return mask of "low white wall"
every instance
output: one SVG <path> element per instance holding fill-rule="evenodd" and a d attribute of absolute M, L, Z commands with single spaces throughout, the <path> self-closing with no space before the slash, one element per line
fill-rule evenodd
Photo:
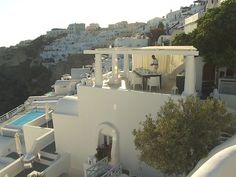
<path fill-rule="evenodd" d="M 57 84 L 57 81 L 54 86 L 56 96 L 57 95 L 68 95 L 72 93 L 75 93 L 76 89 L 76 87 L 77 81 L 71 80 L 67 80 L 69 81 L 64 81 L 60 84 Z"/>
<path fill-rule="evenodd" d="M 38 138 L 51 131 L 52 131 L 52 129 L 46 128 L 37 127 L 28 125 L 24 125 L 23 128 L 25 143 L 26 148 L 26 152 L 29 153 L 31 150 L 33 145 L 37 138 Z"/>
<path fill-rule="evenodd" d="M 75 117 L 70 117 L 63 113 L 56 110 L 53 114 L 56 148 L 58 153 L 69 153 L 71 156 L 71 174 L 83 175 L 83 163 L 87 161 L 88 157 L 95 154 L 98 143 L 98 129 L 101 123 L 108 122 L 114 126 L 118 133 L 118 138 L 119 158 L 124 168 L 130 170 L 130 175 L 137 176 L 141 173 L 146 176 L 152 177 L 162 176 L 160 173 L 144 164 L 139 162 L 138 157 L 138 153 L 135 149 L 134 141 L 134 137 L 132 134 L 133 129 L 138 128 L 140 121 L 144 121 L 146 119 L 145 115 L 152 114 L 154 118 L 162 105 L 171 97 L 176 100 L 180 98 L 180 96 L 169 95 L 165 94 L 152 93 L 132 91 L 112 90 L 99 88 L 85 87 L 81 86 L 78 95 L 77 111 L 79 116 Z"/>
<path fill-rule="evenodd" d="M 225 101 L 225 102 L 228 108 L 229 107 L 233 109 L 236 109 L 236 95 L 221 94 L 220 95 L 220 99 Z"/>
<path fill-rule="evenodd" d="M 26 100 L 30 102 L 37 101 L 41 101 L 52 100 L 56 100 L 62 97 L 60 96 L 31 96 Z"/>
<path fill-rule="evenodd" d="M 236 144 L 236 135 L 235 135 L 228 140 L 218 146 L 217 146 L 209 152 L 208 156 L 207 157 L 200 160 L 193 170 L 189 173 L 187 177 L 191 177 L 192 175 L 193 174 L 203 165 L 216 154 L 221 151 L 229 147 L 235 146 Z"/>
<path fill-rule="evenodd" d="M 6 167 L 0 170 L 0 177 L 12 177 L 16 176 L 19 173 L 24 169 L 23 165 L 22 160 L 23 157 L 22 157 L 18 159 Z"/>
<path fill-rule="evenodd" d="M 51 165 L 44 171 L 43 172 L 43 173 L 45 177 L 56 177 L 64 173 L 67 174 L 68 174 L 70 165 L 70 155 L 68 154 L 63 154 L 55 163 Z"/>

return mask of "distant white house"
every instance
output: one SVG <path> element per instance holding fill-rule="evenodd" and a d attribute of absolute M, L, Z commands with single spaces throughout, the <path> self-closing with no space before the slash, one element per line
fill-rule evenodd
<path fill-rule="evenodd" d="M 181 7 L 180 10 L 174 11 L 172 11 L 166 15 L 166 17 L 164 23 L 167 24 L 167 25 L 170 30 L 169 32 L 172 33 L 174 30 L 179 29 L 183 29 L 185 24 L 185 19 L 193 15 L 194 14 L 198 13 L 202 13 L 204 12 L 206 7 L 206 3 L 205 0 L 197 0 L 199 1 L 194 1 L 194 4 L 185 7 Z"/>
<path fill-rule="evenodd" d="M 76 23 L 72 24 L 68 24 L 70 25 L 67 27 L 68 34 L 79 33 L 83 31 L 85 31 L 85 24 L 83 23 Z"/>
<path fill-rule="evenodd" d="M 122 28 L 127 28 L 128 24 L 128 22 L 126 21 L 122 21 L 114 24 L 109 24 L 108 27 L 109 29 Z"/>
<path fill-rule="evenodd" d="M 58 28 L 54 28 L 50 31 L 47 31 L 47 36 L 50 37 L 56 37 L 62 34 L 66 34 L 67 32 L 67 30 L 65 29 Z"/>
<path fill-rule="evenodd" d="M 124 37 L 122 38 L 116 38 L 114 42 L 114 46 L 117 47 L 143 47 L 148 46 L 149 39 L 146 37 Z"/>
<path fill-rule="evenodd" d="M 90 25 L 86 27 L 86 31 L 92 31 L 90 32 L 94 31 L 98 31 L 96 30 L 100 29 L 100 25 L 97 23 L 90 23 L 92 24 L 88 24 Z"/>
<path fill-rule="evenodd" d="M 162 35 L 158 38 L 157 45 L 165 45 L 166 42 L 169 43 L 171 39 L 172 36 L 170 35 Z"/>
<path fill-rule="evenodd" d="M 206 8 L 209 9 L 217 7 L 219 7 L 222 2 L 226 0 L 208 0 Z"/>
<path fill-rule="evenodd" d="M 186 34 L 190 33 L 197 28 L 197 23 L 198 19 L 204 15 L 204 13 L 199 13 L 201 12 L 197 13 L 185 19 L 184 30 L 184 31 Z"/>

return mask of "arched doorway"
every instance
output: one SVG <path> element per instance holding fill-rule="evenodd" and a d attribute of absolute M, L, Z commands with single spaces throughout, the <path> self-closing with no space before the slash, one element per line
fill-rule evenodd
<path fill-rule="evenodd" d="M 115 165 L 119 162 L 119 139 L 118 132 L 114 125 L 110 124 L 112 123 L 105 122 L 103 123 L 101 123 L 98 127 L 98 139 L 97 148 L 97 152 L 96 156 L 100 157 L 101 158 L 107 156 L 108 156 L 110 163 L 110 164 Z"/>
<path fill-rule="evenodd" d="M 205 64 L 203 68 L 202 85 L 202 97 L 204 98 L 208 97 L 211 92 L 212 92 L 215 84 L 215 66 L 210 64 Z"/>

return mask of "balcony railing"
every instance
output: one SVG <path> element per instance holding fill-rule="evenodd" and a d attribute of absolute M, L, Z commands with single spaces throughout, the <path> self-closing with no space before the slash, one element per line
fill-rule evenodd
<path fill-rule="evenodd" d="M 119 163 L 119 165 L 115 166 L 108 171 L 103 175 L 100 177 L 119 177 L 122 173 L 122 167 Z"/>
<path fill-rule="evenodd" d="M 1 116 L 0 117 L 0 123 L 2 123 L 12 118 L 13 116 L 22 111 L 25 109 L 24 105 L 23 104 L 15 108 Z"/>
<path fill-rule="evenodd" d="M 107 172 L 110 168 L 108 164 L 108 157 L 105 157 L 105 158 L 99 161 L 95 164 L 90 167 L 86 170 L 87 177 L 96 177 L 100 175 L 102 175 Z"/>

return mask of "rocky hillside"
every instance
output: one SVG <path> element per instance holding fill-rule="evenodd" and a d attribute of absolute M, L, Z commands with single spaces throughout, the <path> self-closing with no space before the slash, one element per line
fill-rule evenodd
<path fill-rule="evenodd" d="M 41 36 L 33 41 L 29 45 L 24 47 L 20 47 L 0 48 L 0 115 L 23 103 L 29 96 L 34 95 L 41 95 L 51 90 L 51 85 L 56 81 L 54 80 L 59 79 L 62 74 L 66 73 L 70 73 L 70 68 L 75 67 L 81 67 L 84 65 L 91 64 L 93 61 L 93 56 L 81 55 L 83 54 L 69 56 L 68 61 L 60 63 L 46 67 L 40 61 L 39 55 L 45 45 L 47 45 L 57 39 L 53 38 L 46 38 L 45 36 Z"/>

